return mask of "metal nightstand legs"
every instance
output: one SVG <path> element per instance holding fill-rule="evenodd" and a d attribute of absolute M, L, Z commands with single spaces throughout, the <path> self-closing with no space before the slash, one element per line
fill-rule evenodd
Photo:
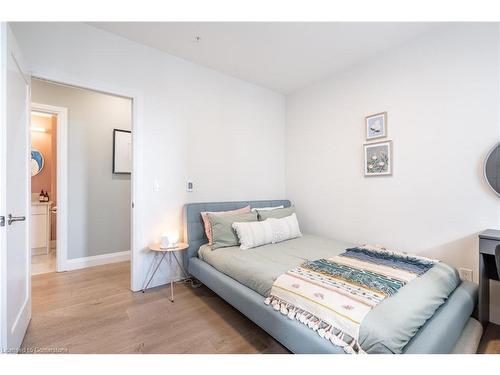
<path fill-rule="evenodd" d="M 166 255 L 166 252 L 163 252 L 160 260 L 156 266 L 151 276 L 145 285 L 143 284 L 142 292 L 144 293 L 148 287 L 157 271 L 162 262 Z M 155 253 L 153 260 L 148 271 L 146 275 L 146 280 L 157 258 L 158 253 Z"/>
<path fill-rule="evenodd" d="M 160 259 L 155 268 L 149 279 L 143 288 L 142 290 L 143 294 L 147 289 L 164 259 L 167 253 L 167 252 L 163 252 Z M 169 256 L 171 262 L 172 256 L 184 275 L 185 279 L 188 279 L 189 277 L 178 259 L 175 252 L 168 252 Z M 174 302 L 173 281 L 170 281 L 170 293 L 171 295 L 169 299 L 172 303 Z M 155 253 L 155 255 L 148 271 L 146 275 L 146 280 L 157 258 L 158 253 Z"/>

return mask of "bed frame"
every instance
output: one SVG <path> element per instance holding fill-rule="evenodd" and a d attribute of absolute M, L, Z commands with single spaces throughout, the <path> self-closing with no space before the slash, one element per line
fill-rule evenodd
<path fill-rule="evenodd" d="M 184 238 L 189 244 L 185 260 L 189 273 L 208 287 L 273 337 L 293 353 L 329 353 L 344 354 L 343 350 L 322 338 L 315 332 L 305 326 L 278 313 L 263 303 L 264 297 L 228 276 L 218 271 L 212 266 L 198 258 L 198 248 L 208 242 L 205 233 L 200 211 L 221 211 L 237 209 L 249 205 L 253 207 L 283 206 L 288 207 L 292 204 L 287 200 L 220 202 L 206 203 L 193 203 L 184 205 Z M 471 316 L 477 302 L 477 285 L 463 281 L 446 301 L 416 334 L 404 348 L 403 353 L 476 353 L 483 327 Z"/>

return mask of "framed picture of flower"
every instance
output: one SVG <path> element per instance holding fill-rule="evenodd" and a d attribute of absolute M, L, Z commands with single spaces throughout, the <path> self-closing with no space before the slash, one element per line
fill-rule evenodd
<path fill-rule="evenodd" d="M 392 141 L 383 141 L 374 143 L 364 144 L 364 176 L 377 176 L 392 175 Z"/>
<path fill-rule="evenodd" d="M 387 136 L 387 112 L 380 113 L 365 117 L 366 135 L 366 139 L 367 141 L 380 138 L 383 138 Z"/>

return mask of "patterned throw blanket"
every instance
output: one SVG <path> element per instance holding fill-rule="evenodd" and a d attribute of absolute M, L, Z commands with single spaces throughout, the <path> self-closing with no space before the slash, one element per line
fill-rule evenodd
<path fill-rule="evenodd" d="M 264 302 L 288 317 L 299 321 L 315 331 L 322 337 L 343 348 L 346 353 L 364 353 L 358 342 L 359 329 L 364 318 L 373 308 L 385 299 L 397 293 L 399 289 L 434 266 L 437 261 L 375 247 L 364 246 L 349 249 L 334 258 L 309 261 L 283 274 L 274 282 L 270 295 Z"/>

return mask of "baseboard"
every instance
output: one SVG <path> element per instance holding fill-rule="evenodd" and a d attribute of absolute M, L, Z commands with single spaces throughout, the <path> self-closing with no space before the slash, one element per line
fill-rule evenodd
<path fill-rule="evenodd" d="M 131 251 L 121 251 L 123 252 L 118 252 L 86 257 L 72 259 L 68 259 L 64 268 L 66 271 L 79 269 L 101 265 L 119 262 L 126 261 L 131 259 Z"/>

